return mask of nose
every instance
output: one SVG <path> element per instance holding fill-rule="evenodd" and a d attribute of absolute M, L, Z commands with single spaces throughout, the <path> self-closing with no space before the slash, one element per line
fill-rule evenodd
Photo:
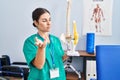
<path fill-rule="evenodd" d="M 47 21 L 47 24 L 50 25 L 51 23 L 51 21 Z"/>

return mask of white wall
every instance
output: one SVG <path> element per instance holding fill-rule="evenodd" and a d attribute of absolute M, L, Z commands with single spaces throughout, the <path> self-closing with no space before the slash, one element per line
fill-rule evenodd
<path fill-rule="evenodd" d="M 23 43 L 25 39 L 25 38 L 34 33 L 36 33 L 36 29 L 32 26 L 32 19 L 31 14 L 34 8 L 35 9 L 37 7 L 44 7 L 48 9 L 51 13 L 52 19 L 52 26 L 51 33 L 59 37 L 61 33 L 65 33 L 66 19 L 66 14 L 67 0 L 28 0 L 0 0 L 0 55 L 7 54 L 10 56 L 12 62 L 15 61 L 25 61 L 25 59 L 22 51 Z M 120 15 L 120 4 L 120 0 L 114 0 L 113 9 L 113 18 L 112 22 L 113 34 L 114 35 L 106 37 L 104 36 L 96 36 L 96 44 L 120 44 L 120 37 L 119 39 L 120 33 L 120 26 L 119 28 L 120 22 L 119 23 Z M 80 35 L 80 38 L 79 43 L 77 47 L 77 49 L 81 50 L 85 50 L 85 44 L 86 41 L 84 36 L 82 36 L 82 21 L 83 17 L 82 16 L 83 4 L 83 0 L 72 0 L 71 19 L 71 29 L 72 27 L 72 20 L 76 20 L 77 24 L 78 31 Z M 80 60 L 79 60 L 79 61 L 83 62 Z"/>

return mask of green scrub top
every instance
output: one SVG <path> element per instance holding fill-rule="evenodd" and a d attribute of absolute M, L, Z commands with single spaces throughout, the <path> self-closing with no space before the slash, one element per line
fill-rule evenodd
<path fill-rule="evenodd" d="M 65 69 L 64 71 L 64 66 L 63 62 L 62 57 L 64 54 L 64 52 L 61 45 L 59 38 L 56 37 L 52 35 L 49 35 L 50 40 L 50 44 L 47 44 L 46 46 L 46 50 L 45 54 L 46 56 L 46 60 L 44 65 L 42 69 L 39 69 L 35 67 L 32 63 L 32 60 L 35 58 L 37 51 L 38 46 L 35 45 L 35 37 L 39 37 L 37 38 L 43 41 L 45 40 L 38 34 L 35 34 L 33 35 L 32 35 L 26 39 L 24 43 L 23 50 L 25 57 L 26 60 L 30 69 L 29 76 L 28 75 L 28 80 L 66 80 Z M 53 61 L 51 55 L 51 53 L 55 53 L 53 54 L 54 58 L 53 56 L 55 67 L 58 68 L 59 68 L 59 77 L 51 79 L 50 78 L 50 69 L 54 68 L 53 67 Z"/>

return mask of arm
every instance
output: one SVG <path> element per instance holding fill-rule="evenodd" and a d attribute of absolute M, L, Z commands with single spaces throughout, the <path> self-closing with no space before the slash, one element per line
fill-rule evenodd
<path fill-rule="evenodd" d="M 39 69 L 42 69 L 44 65 L 45 61 L 45 48 L 38 48 L 38 50 L 35 58 L 32 62 L 35 67 Z"/>
<path fill-rule="evenodd" d="M 95 18 L 96 12 L 96 8 L 94 8 L 93 11 L 91 20 L 93 20 L 94 16 Z"/>
<path fill-rule="evenodd" d="M 105 20 L 104 15 L 102 10 L 101 9 L 101 13 L 103 20 Z"/>
<path fill-rule="evenodd" d="M 63 61 L 67 60 L 68 58 L 67 54 L 65 53 L 63 57 L 62 56 Z"/>
<path fill-rule="evenodd" d="M 45 52 L 46 42 L 47 44 L 46 39 L 43 43 L 41 42 L 36 38 L 36 45 L 38 46 L 38 50 L 35 58 L 32 62 L 35 67 L 39 69 L 42 69 L 44 65 L 45 61 Z"/>

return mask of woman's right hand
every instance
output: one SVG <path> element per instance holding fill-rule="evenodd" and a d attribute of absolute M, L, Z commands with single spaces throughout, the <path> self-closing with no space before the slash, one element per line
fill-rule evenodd
<path fill-rule="evenodd" d="M 35 44 L 40 48 L 45 48 L 47 43 L 46 38 L 43 43 L 40 39 L 39 40 L 36 36 L 35 40 Z"/>

